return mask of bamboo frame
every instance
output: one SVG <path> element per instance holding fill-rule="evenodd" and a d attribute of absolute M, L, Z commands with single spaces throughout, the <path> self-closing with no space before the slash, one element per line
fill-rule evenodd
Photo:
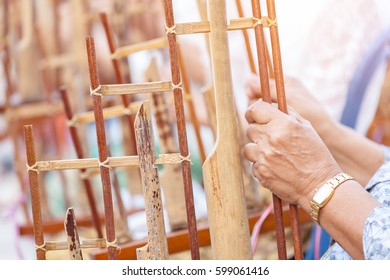
<path fill-rule="evenodd" d="M 190 249 L 190 245 L 188 241 L 189 237 L 188 230 L 180 230 L 180 231 L 169 233 L 167 236 L 169 254 L 179 253 Z M 121 253 L 119 256 L 119 260 L 136 260 L 136 249 L 146 244 L 147 240 L 137 240 L 121 246 Z M 198 227 L 199 245 L 201 247 L 207 247 L 211 245 L 211 241 L 209 228 L 206 224 Z M 272 212 L 265 220 L 260 231 L 261 234 L 267 233 L 275 230 L 274 215 Z M 89 252 L 89 258 L 93 260 L 107 260 L 107 253 L 104 249 L 100 249 Z M 256 223 L 264 212 L 261 212 L 257 214 L 253 214 L 248 217 L 248 222 L 251 234 Z M 299 209 L 299 213 L 302 224 L 310 224 L 312 221 L 309 215 L 301 209 Z M 290 218 L 289 211 L 285 210 L 283 212 L 283 219 L 286 226 L 290 226 Z"/>

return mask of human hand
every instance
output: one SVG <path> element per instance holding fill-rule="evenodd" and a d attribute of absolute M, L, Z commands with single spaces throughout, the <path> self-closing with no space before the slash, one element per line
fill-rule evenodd
<path fill-rule="evenodd" d="M 299 205 L 309 212 L 310 207 L 309 203 L 314 193 L 315 188 L 333 176 L 341 172 L 339 167 L 324 144 L 319 136 L 308 121 L 304 119 L 290 107 L 288 115 L 281 112 L 275 106 L 259 100 L 248 108 L 245 116 L 249 124 L 247 131 L 247 136 L 251 142 L 246 145 L 244 149 L 244 154 L 249 161 L 253 162 L 252 171 L 254 175 L 260 182 L 265 187 L 282 199 L 290 203 Z"/>
<path fill-rule="evenodd" d="M 307 90 L 300 80 L 295 78 L 286 76 L 284 80 L 287 102 L 289 105 L 303 117 L 310 122 L 317 131 L 321 135 L 323 132 L 332 121 L 324 106 Z M 247 94 L 249 101 L 249 106 L 262 97 L 260 86 L 259 77 L 254 75 L 247 80 L 246 85 Z M 273 102 L 277 102 L 276 88 L 274 80 L 270 80 L 270 88 L 271 98 Z"/>

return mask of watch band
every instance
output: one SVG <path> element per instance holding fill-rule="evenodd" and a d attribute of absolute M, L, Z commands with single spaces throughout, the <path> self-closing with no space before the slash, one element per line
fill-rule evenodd
<path fill-rule="evenodd" d="M 340 173 L 328 180 L 322 185 L 315 190 L 316 191 L 310 203 L 310 215 L 313 221 L 318 224 L 319 214 L 320 209 L 326 205 L 329 201 L 333 195 L 335 189 L 343 183 L 348 180 L 353 180 L 354 178 L 345 173 Z"/>

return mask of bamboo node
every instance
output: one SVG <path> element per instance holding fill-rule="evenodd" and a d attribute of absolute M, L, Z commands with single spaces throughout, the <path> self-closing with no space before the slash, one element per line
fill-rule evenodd
<path fill-rule="evenodd" d="M 119 247 L 118 245 L 116 237 L 112 242 L 108 242 L 110 241 L 106 240 L 106 246 L 109 247 L 115 247 L 118 251 L 119 249 L 119 255 L 121 251 L 120 245 Z"/>
<path fill-rule="evenodd" d="M 193 163 L 191 159 L 191 155 L 189 152 L 187 156 L 183 156 L 180 154 L 179 153 L 179 158 L 181 159 L 180 163 L 184 162 L 182 161 L 187 161 L 192 165 Z"/>
<path fill-rule="evenodd" d="M 77 117 L 75 116 L 73 116 L 72 119 L 68 119 L 66 122 L 67 126 L 70 127 L 76 127 L 77 123 Z"/>
<path fill-rule="evenodd" d="M 35 162 L 35 164 L 31 166 L 27 165 L 29 164 L 27 163 L 26 162 L 27 172 L 32 171 L 36 172 L 37 174 L 39 173 L 38 168 L 38 162 Z"/>
<path fill-rule="evenodd" d="M 94 89 L 90 88 L 90 95 L 93 96 L 98 96 L 103 97 L 101 89 L 101 85 L 100 85 Z"/>
<path fill-rule="evenodd" d="M 169 28 L 166 24 L 165 27 L 166 35 L 170 34 L 168 33 L 175 34 L 176 34 L 176 25 L 174 25 L 170 27 Z"/>
<path fill-rule="evenodd" d="M 36 252 L 37 250 L 41 250 L 46 252 L 47 251 L 46 248 L 46 244 L 44 243 L 40 245 L 35 244 L 35 248 Z"/>
<path fill-rule="evenodd" d="M 109 157 L 107 157 L 105 161 L 101 162 L 99 160 L 99 167 L 104 167 L 110 169 L 111 169 L 111 166 L 109 164 Z"/>
<path fill-rule="evenodd" d="M 177 89 L 183 90 L 182 83 L 181 81 L 179 84 L 175 84 L 172 82 L 171 81 L 172 89 L 172 90 Z"/>

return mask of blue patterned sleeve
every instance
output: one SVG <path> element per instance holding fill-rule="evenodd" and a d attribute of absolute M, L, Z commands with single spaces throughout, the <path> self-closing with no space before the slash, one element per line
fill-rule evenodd
<path fill-rule="evenodd" d="M 390 259 L 390 148 L 385 147 L 385 162 L 378 170 L 366 186 L 366 190 L 376 199 L 381 203 L 381 204 L 372 211 L 366 221 L 363 233 L 363 246 L 365 259 Z"/>

